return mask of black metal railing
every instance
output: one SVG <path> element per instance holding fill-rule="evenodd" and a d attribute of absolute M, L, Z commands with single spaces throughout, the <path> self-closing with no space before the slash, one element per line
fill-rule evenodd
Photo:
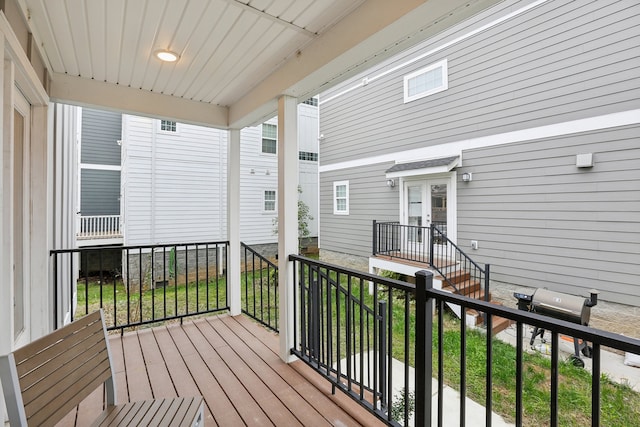
<path fill-rule="evenodd" d="M 295 345 L 291 351 L 332 383 L 333 389 L 340 389 L 387 423 L 393 421 L 391 408 L 399 401 L 409 399 L 410 368 L 415 362 L 415 338 L 410 321 L 415 315 L 412 301 L 416 286 L 399 281 L 339 267 L 292 254 L 289 259 L 295 263 L 294 276 Z M 401 392 L 393 389 L 393 359 L 401 361 L 404 367 L 400 378 L 394 382 L 405 384 Z M 408 406 L 401 416 L 406 422 L 409 418 Z M 402 338 L 397 337 L 399 327 Z"/>
<path fill-rule="evenodd" d="M 449 286 L 459 293 L 468 296 L 472 298 L 490 301 L 490 265 L 486 264 L 482 267 L 471 259 L 468 255 L 447 237 L 445 233 L 438 227 L 432 225 L 429 230 L 431 236 L 430 240 L 432 243 L 430 247 L 429 264 L 443 279 L 443 287 Z"/>
<path fill-rule="evenodd" d="M 591 388 L 590 414 L 581 414 L 581 419 L 589 419 L 594 427 L 603 424 L 602 409 L 610 407 L 605 399 L 617 399 L 613 391 L 601 392 L 606 387 L 615 387 L 602 373 L 602 348 L 607 347 L 620 351 L 640 354 L 640 340 L 524 311 L 497 305 L 432 288 L 433 273 L 426 271 L 418 272 L 416 285 L 391 280 L 291 254 L 289 260 L 294 263 L 295 339 L 292 352 L 330 382 L 334 390 L 341 390 L 389 425 L 431 425 L 432 418 L 441 426 L 454 420 L 461 425 L 467 425 L 467 397 L 472 387 L 475 391 L 474 399 L 484 406 L 484 425 L 493 425 L 494 395 L 509 393 L 513 398 L 504 417 L 515 420 L 516 425 L 523 425 L 524 409 L 528 399 L 540 400 L 540 395 L 530 396 L 524 389 L 525 380 L 542 375 L 549 377 L 544 414 L 534 414 L 537 421 L 544 415 L 548 420 L 539 423 L 557 426 L 562 418 L 562 411 L 571 409 L 572 386 L 559 387 L 562 369 L 568 364 L 560 359 L 559 335 L 574 337 L 592 343 L 592 375 L 588 381 Z M 445 303 L 461 306 L 463 316 L 469 309 L 485 314 L 489 330 L 495 316 L 509 319 L 516 324 L 516 348 L 498 341 L 492 334 L 479 333 L 462 322 L 445 321 Z M 544 329 L 551 333 L 551 356 L 547 364 L 531 359 L 525 349 L 523 329 L 526 325 Z M 456 389 L 460 400 L 458 414 L 444 412 L 445 385 Z M 482 347 L 475 347 L 473 356 L 467 353 L 471 341 Z M 472 359 L 484 366 L 480 375 L 477 366 L 469 367 Z M 495 388 L 493 371 L 499 371 L 500 384 Z M 619 414 L 606 414 L 610 423 Z M 414 405 L 409 409 L 410 396 L 415 398 Z M 394 376 L 394 366 L 399 370 L 403 374 Z M 432 403 L 433 392 L 437 392 L 436 404 Z M 506 346 L 513 350 L 504 356 Z M 498 367 L 494 360 L 501 357 Z"/>
<path fill-rule="evenodd" d="M 254 249 L 244 243 L 241 243 L 242 251 L 242 259 L 243 263 L 241 268 L 242 276 L 241 280 L 242 286 L 242 312 L 260 323 L 278 333 L 279 312 L 278 301 L 278 267 L 275 263 L 259 253 Z"/>
<path fill-rule="evenodd" d="M 431 248 L 432 244 L 443 244 L 441 240 L 434 240 L 429 226 L 405 225 L 396 221 L 384 222 L 379 222 L 373 219 L 373 255 L 381 255 L 411 261 L 426 263 L 430 261 Z M 440 231 L 436 239 L 446 238 L 447 234 L 447 223 L 434 221 L 430 224 Z"/>
<path fill-rule="evenodd" d="M 404 225 L 397 222 L 378 222 L 373 220 L 373 256 L 381 255 L 396 259 L 422 263 L 436 271 L 443 279 L 443 287 L 449 286 L 457 292 L 477 299 L 490 300 L 490 265 L 481 266 L 475 262 L 448 237 L 446 223 L 433 222 L 429 227 L 421 226 Z"/>
<path fill-rule="evenodd" d="M 53 274 L 54 306 L 54 324 L 56 328 L 65 321 L 83 316 L 100 308 L 104 310 L 107 330 L 120 329 L 207 313 L 229 310 L 226 274 L 228 259 L 228 242 L 204 242 L 157 245 L 96 247 L 55 250 L 50 251 Z M 59 296 L 72 295 L 59 302 Z"/>

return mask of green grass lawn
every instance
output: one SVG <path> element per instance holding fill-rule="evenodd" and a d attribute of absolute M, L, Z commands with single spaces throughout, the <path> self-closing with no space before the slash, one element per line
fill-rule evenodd
<path fill-rule="evenodd" d="M 129 298 L 124 284 L 119 280 L 101 285 L 97 281 L 78 282 L 77 288 L 78 296 L 78 303 L 76 311 L 76 318 L 103 307 L 107 327 L 134 324 L 160 319 L 213 310 L 223 309 L 227 307 L 226 290 L 226 281 L 223 277 L 215 281 L 209 281 L 208 287 L 204 280 L 198 283 L 180 284 L 169 282 L 163 287 L 144 290 L 140 293 L 137 289 L 129 294 Z"/>
<path fill-rule="evenodd" d="M 558 409 L 559 426 L 591 425 L 591 374 L 584 369 L 575 366 L 569 362 L 563 362 L 559 364 Z M 523 357 L 523 389 L 524 425 L 548 425 L 550 413 L 550 392 L 551 362 L 549 358 L 536 353 L 532 354 L 525 353 Z M 515 419 L 515 402 L 516 348 L 495 338 L 492 342 L 493 350 L 493 410 L 512 423 Z M 601 425 L 606 426 L 638 426 L 640 422 L 640 395 L 624 384 L 619 384 L 602 375 L 601 380 Z M 476 330 L 467 330 L 467 395 L 482 405 L 485 401 L 486 355 L 486 337 L 483 332 Z M 447 316 L 444 333 L 444 361 L 445 382 L 458 390 L 460 366 L 460 341 L 459 320 Z M 437 344 L 434 340 L 434 352 L 437 351 Z"/>
<path fill-rule="evenodd" d="M 127 302 L 127 290 L 121 279 L 100 284 L 98 280 L 79 281 L 77 287 L 78 296 L 75 317 L 79 317 L 103 307 L 107 327 L 133 324 L 159 319 L 213 310 L 221 310 L 227 308 L 227 285 L 225 277 L 221 276 L 216 279 L 210 280 L 208 285 L 203 279 L 197 283 L 181 284 L 169 279 L 165 286 L 154 289 L 143 289 L 141 295 L 137 287 L 131 292 Z M 241 280 L 242 308 L 256 318 L 277 328 L 277 287 L 273 278 L 268 283 L 266 271 L 242 274 Z"/>

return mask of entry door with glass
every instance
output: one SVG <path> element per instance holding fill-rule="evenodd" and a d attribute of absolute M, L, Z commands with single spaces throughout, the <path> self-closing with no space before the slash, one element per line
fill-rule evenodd
<path fill-rule="evenodd" d="M 410 226 L 407 233 L 407 238 L 414 246 L 418 244 L 428 244 L 429 228 L 433 223 L 437 229 L 435 243 L 443 243 L 443 236 L 446 236 L 447 230 L 447 214 L 448 180 L 428 180 L 424 181 L 407 182 L 405 187 L 406 213 L 406 224 Z"/>

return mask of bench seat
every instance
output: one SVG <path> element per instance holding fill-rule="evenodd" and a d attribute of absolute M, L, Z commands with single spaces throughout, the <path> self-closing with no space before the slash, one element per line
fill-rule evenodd
<path fill-rule="evenodd" d="M 147 426 L 197 426 L 202 425 L 202 398 L 167 398 L 132 402 L 130 403 L 110 406 L 92 423 L 92 427 L 101 427 L 118 425 Z"/>
<path fill-rule="evenodd" d="M 202 426 L 204 422 L 204 405 L 202 397 L 184 397 L 148 400 L 117 405 L 115 382 L 113 376 L 112 361 L 102 309 L 79 319 L 7 355 L 0 356 L 0 375 L 10 426 L 53 426 L 97 388 L 104 386 L 106 399 L 105 408 L 92 425 L 99 426 L 182 426 L 189 427 Z"/>

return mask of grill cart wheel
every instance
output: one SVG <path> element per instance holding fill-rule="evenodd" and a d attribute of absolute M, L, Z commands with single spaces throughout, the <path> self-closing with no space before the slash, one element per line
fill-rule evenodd
<path fill-rule="evenodd" d="M 588 358 L 592 358 L 593 350 L 593 348 L 592 347 L 587 345 L 581 349 L 582 354 L 586 357 Z"/>
<path fill-rule="evenodd" d="M 577 367 L 584 368 L 585 364 L 583 360 L 575 355 L 572 354 L 569 358 L 569 360 L 573 365 Z"/>

